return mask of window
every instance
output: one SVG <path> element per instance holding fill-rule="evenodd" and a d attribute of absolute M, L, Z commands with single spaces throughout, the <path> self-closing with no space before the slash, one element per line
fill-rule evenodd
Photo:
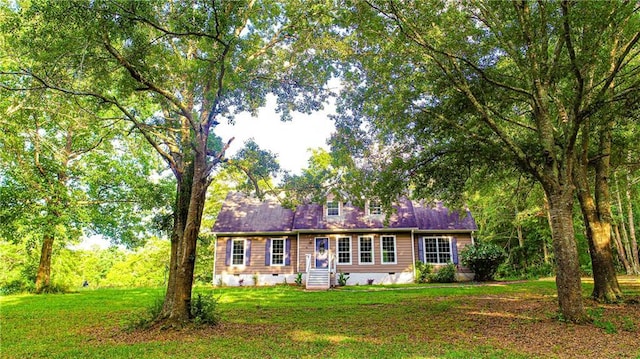
<path fill-rule="evenodd" d="M 337 254 L 338 264 L 351 264 L 351 237 L 339 237 L 337 240 Z"/>
<path fill-rule="evenodd" d="M 277 266 L 285 264 L 285 239 L 272 239 L 271 246 L 271 265 Z"/>
<path fill-rule="evenodd" d="M 327 204 L 327 216 L 339 216 L 339 202 L 337 201 L 328 201 Z"/>
<path fill-rule="evenodd" d="M 381 236 L 381 260 L 382 264 L 396 264 L 396 249 L 395 236 Z"/>
<path fill-rule="evenodd" d="M 373 241 L 373 237 L 359 237 L 359 264 L 374 264 Z"/>
<path fill-rule="evenodd" d="M 451 262 L 451 253 L 450 238 L 444 237 L 424 237 L 424 254 L 426 263 L 439 264 L 445 264 Z"/>
<path fill-rule="evenodd" d="M 368 210 L 369 208 L 369 215 L 378 215 L 382 214 L 382 208 L 380 203 L 378 202 L 371 201 L 370 200 Z"/>
<path fill-rule="evenodd" d="M 231 261 L 231 265 L 244 265 L 245 261 L 245 240 L 241 239 L 236 239 L 232 241 L 232 251 L 231 249 L 232 256 Z"/>

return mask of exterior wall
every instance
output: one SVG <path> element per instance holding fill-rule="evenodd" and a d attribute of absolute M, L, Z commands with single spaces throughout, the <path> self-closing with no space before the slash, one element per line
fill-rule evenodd
<path fill-rule="evenodd" d="M 416 254 L 416 260 L 419 260 L 418 255 L 418 242 L 422 237 L 431 235 L 435 236 L 454 237 L 456 238 L 457 246 L 456 245 L 458 254 L 460 253 L 462 249 L 468 245 L 472 245 L 473 241 L 471 234 L 467 233 L 445 234 L 419 233 L 415 233 L 414 236 L 415 239 L 414 244 L 414 250 Z M 474 274 L 469 268 L 465 267 L 460 263 L 456 266 L 458 270 L 456 278 L 459 281 L 468 281 L 473 280 Z M 434 264 L 434 269 L 438 269 L 444 265 Z"/>
<path fill-rule="evenodd" d="M 337 272 L 350 276 L 347 285 L 362 284 L 368 284 L 368 279 L 373 279 L 373 284 L 412 283 L 414 279 L 413 257 L 411 237 L 410 232 L 396 233 L 389 233 L 359 233 L 329 234 L 317 233 L 300 235 L 300 241 L 299 271 L 304 272 L 306 268 L 306 254 L 311 255 L 311 267 L 315 266 L 314 254 L 315 238 L 329 238 L 329 249 L 335 256 L 337 247 L 337 239 L 343 237 L 351 237 L 351 264 L 337 264 Z M 396 236 L 396 262 L 392 264 L 382 264 L 381 236 Z M 358 241 L 360 236 L 373 237 L 373 264 L 359 264 L 360 257 Z"/>
<path fill-rule="evenodd" d="M 264 237 L 260 237 L 221 237 L 217 238 L 214 285 L 229 285 L 234 286 L 240 284 L 240 279 L 244 280 L 242 285 L 256 285 L 253 278 L 257 275 L 258 282 L 257 285 L 271 285 L 285 282 L 294 284 L 297 272 L 296 270 L 297 246 L 295 236 L 282 236 Z M 266 265 L 265 261 L 266 253 L 266 243 L 269 238 L 279 239 L 286 238 L 290 240 L 290 249 L 289 253 L 290 261 L 289 265 L 280 266 Z M 251 240 L 250 260 L 249 265 L 229 266 L 226 265 L 227 242 L 230 239 L 244 239 Z"/>
<path fill-rule="evenodd" d="M 254 280 L 258 279 L 257 285 L 272 285 L 282 283 L 294 283 L 298 272 L 302 273 L 305 281 L 306 261 L 306 254 L 311 256 L 311 267 L 315 266 L 314 254 L 315 246 L 315 238 L 329 238 L 329 249 L 331 253 L 336 254 L 338 238 L 345 237 L 351 238 L 351 264 L 337 264 L 337 273 L 343 273 L 349 277 L 347 285 L 364 284 L 389 284 L 414 283 L 414 261 L 418 259 L 418 240 L 430 233 L 415 233 L 413 242 L 410 232 L 394 233 L 359 233 L 329 234 L 320 233 L 308 234 L 299 234 L 299 244 L 295 235 L 287 237 L 283 236 L 229 237 L 218 237 L 217 242 L 214 284 L 236 286 L 241 284 L 247 286 L 255 285 Z M 290 240 L 290 265 L 280 266 L 265 265 L 266 247 L 266 241 L 270 238 L 286 238 Z M 226 249 L 228 239 L 247 239 L 251 241 L 250 265 L 226 266 Z M 396 262 L 392 264 L 382 264 L 381 236 L 395 236 L 396 250 Z M 373 264 L 360 264 L 359 237 L 364 236 L 373 237 Z M 440 236 L 456 237 L 458 254 L 467 245 L 472 243 L 471 234 L 436 234 Z M 457 279 L 462 281 L 473 279 L 473 274 L 468 268 L 458 265 Z M 434 265 L 436 269 L 442 265 Z M 335 283 L 337 279 L 337 274 L 333 281 Z"/>

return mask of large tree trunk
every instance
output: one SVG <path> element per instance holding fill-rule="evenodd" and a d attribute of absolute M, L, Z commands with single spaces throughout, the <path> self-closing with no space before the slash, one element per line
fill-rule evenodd
<path fill-rule="evenodd" d="M 52 234 L 46 233 L 43 241 L 38 269 L 35 283 L 36 293 L 41 293 L 46 290 L 50 285 L 51 263 L 54 239 L 54 237 Z"/>
<path fill-rule="evenodd" d="M 206 197 L 206 192 L 208 185 L 208 178 L 206 165 L 206 150 L 195 152 L 193 161 L 182 175 L 178 176 L 178 183 L 174 224 L 172 235 L 169 279 L 162 311 L 159 320 L 170 326 L 180 326 L 187 322 L 191 319 L 191 302 L 194 270 L 195 266 L 197 241 Z"/>
<path fill-rule="evenodd" d="M 583 306 L 581 282 L 577 247 L 573 225 L 573 191 L 569 185 L 561 185 L 554 188 L 545 188 L 549 203 L 549 212 L 556 265 L 556 281 L 560 311 L 564 320 L 575 323 L 583 323 L 589 321 Z"/>
<path fill-rule="evenodd" d="M 592 264 L 594 287 L 592 294 L 593 298 L 599 301 L 611 302 L 619 299 L 623 295 L 618 283 L 613 260 L 613 255 L 611 249 L 611 224 L 605 220 L 601 220 L 598 216 L 591 196 L 580 190 L 579 196 L 583 215 L 585 222 L 585 228 L 587 236 Z"/>
<path fill-rule="evenodd" d="M 583 216 L 592 264 L 594 286 L 592 297 L 599 301 L 612 302 L 621 298 L 622 293 L 617 280 L 611 246 L 611 216 L 608 180 L 610 168 L 609 163 L 609 156 L 611 148 L 610 128 L 606 124 L 601 132 L 599 145 L 601 156 L 595 160 L 595 199 L 592 195 L 588 180 L 588 169 L 589 161 L 587 157 L 588 148 L 586 136 L 584 140 L 582 159 L 577 161 L 573 173 L 573 177 L 577 190 L 577 195 Z"/>

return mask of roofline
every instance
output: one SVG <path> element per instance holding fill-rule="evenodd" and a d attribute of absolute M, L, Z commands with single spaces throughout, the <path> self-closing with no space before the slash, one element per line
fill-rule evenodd
<path fill-rule="evenodd" d="M 219 237 L 226 236 L 230 237 L 239 236 L 276 236 L 291 235 L 295 235 L 299 232 L 293 231 L 282 231 L 266 232 L 213 232 L 213 234 Z"/>
<path fill-rule="evenodd" d="M 478 230 L 476 229 L 442 229 L 430 230 L 426 230 L 422 229 L 424 230 L 418 230 L 414 231 L 414 233 L 419 234 L 429 234 L 434 233 L 432 234 L 449 233 L 472 233 Z"/>
<path fill-rule="evenodd" d="M 248 236 L 278 236 L 289 235 L 306 234 L 329 233 L 364 233 L 368 232 L 372 233 L 405 232 L 413 232 L 417 234 L 431 234 L 454 233 L 472 233 L 478 230 L 476 229 L 445 229 L 427 230 L 408 227 L 410 228 L 359 228 L 349 229 L 343 228 L 321 229 L 300 229 L 289 231 L 275 231 L 271 232 L 267 231 L 255 232 L 213 232 L 216 236 L 223 237 Z"/>
<path fill-rule="evenodd" d="M 358 232 L 410 232 L 418 229 L 414 227 L 410 228 L 392 228 L 387 227 L 383 228 L 340 228 L 318 229 L 297 229 L 296 231 L 302 234 L 307 233 L 307 234 L 320 233 L 335 233 Z"/>

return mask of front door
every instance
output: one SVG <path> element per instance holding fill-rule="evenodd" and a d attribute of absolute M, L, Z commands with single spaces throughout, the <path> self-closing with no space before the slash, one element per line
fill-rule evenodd
<path fill-rule="evenodd" d="M 329 250 L 329 238 L 315 238 L 315 268 L 328 268 Z"/>

